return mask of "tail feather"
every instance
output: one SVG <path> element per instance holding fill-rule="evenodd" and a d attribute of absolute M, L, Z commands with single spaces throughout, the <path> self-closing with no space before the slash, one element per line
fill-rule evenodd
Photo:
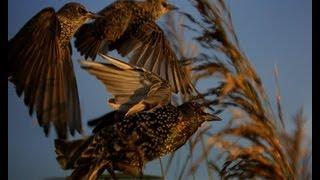
<path fill-rule="evenodd" d="M 104 171 L 106 169 L 110 170 L 110 163 L 106 161 L 102 161 L 89 165 L 91 164 L 86 164 L 82 166 L 80 166 L 76 168 L 68 179 L 72 180 L 79 179 L 96 180 L 99 178 Z"/>
<path fill-rule="evenodd" d="M 80 156 L 83 151 L 85 150 L 88 145 L 89 141 L 89 139 L 82 139 L 69 142 L 60 139 L 56 139 L 55 141 L 55 145 L 57 157 L 56 158 L 58 162 L 63 169 L 70 169 L 74 168 L 74 165 L 77 160 Z"/>
<path fill-rule="evenodd" d="M 83 166 L 78 167 L 72 172 L 71 176 L 66 179 L 68 180 L 84 179 L 85 179 L 85 178 L 87 175 L 90 169 L 90 165 L 88 164 Z"/>
<path fill-rule="evenodd" d="M 96 57 L 98 52 L 99 52 L 100 48 L 101 45 L 104 40 L 96 36 L 94 24 L 92 23 L 88 23 L 90 24 L 85 24 L 79 28 L 79 30 L 75 33 L 74 37 L 76 38 L 75 42 L 75 46 L 80 53 L 80 54 L 85 56 L 85 59 L 88 59 L 89 56 L 92 60 L 95 60 Z"/>
<path fill-rule="evenodd" d="M 96 161 L 93 161 L 92 156 L 86 157 L 82 157 L 82 153 L 85 152 L 88 146 L 91 141 L 92 137 L 90 138 L 77 140 L 69 142 L 59 139 L 55 139 L 55 143 L 57 158 L 56 158 L 59 163 L 63 169 L 74 169 L 70 177 L 66 178 L 70 180 L 80 179 L 97 180 L 104 170 L 110 168 L 110 162 L 104 159 Z"/>

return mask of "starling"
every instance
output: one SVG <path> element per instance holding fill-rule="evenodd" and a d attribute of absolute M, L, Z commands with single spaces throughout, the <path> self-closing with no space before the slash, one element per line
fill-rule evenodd
<path fill-rule="evenodd" d="M 68 127 L 73 136 L 75 131 L 81 132 L 81 118 L 76 80 L 71 59 L 71 48 L 70 39 L 78 28 L 89 19 L 95 18 L 98 16 L 88 11 L 85 7 L 77 3 L 67 3 L 57 12 L 52 8 L 45 8 L 29 20 L 13 38 L 9 40 L 8 67 L 9 65 L 8 80 L 15 85 L 16 91 L 19 97 L 24 93 L 24 104 L 29 107 L 29 115 L 31 116 L 35 109 L 39 125 L 43 128 L 46 135 L 48 135 L 51 121 L 54 124 L 58 137 L 64 139 L 67 137 Z"/>
<path fill-rule="evenodd" d="M 170 11 L 177 8 L 163 0 L 148 0 L 142 1 L 122 0 L 113 3 L 100 11 L 99 14 L 104 17 L 98 19 L 93 22 L 83 25 L 75 34 L 75 47 L 77 48 L 81 55 L 85 55 L 86 60 L 89 56 L 93 61 L 99 51 L 106 52 L 116 49 L 122 56 L 128 56 L 131 64 L 144 68 L 157 74 L 164 79 L 168 80 L 173 89 L 176 93 L 180 92 L 184 95 L 188 94 L 192 94 L 195 90 L 191 82 L 185 74 L 184 70 L 180 66 L 178 59 L 172 49 L 168 40 L 166 39 L 163 31 L 155 22 L 158 18 Z"/>
<path fill-rule="evenodd" d="M 82 67 L 86 69 L 104 83 L 109 91 L 114 95 L 113 102 L 113 106 L 116 110 L 90 122 L 89 120 L 89 125 L 94 126 L 93 135 L 84 139 L 69 142 L 61 140 L 55 140 L 57 159 L 63 169 L 73 169 L 70 179 L 88 179 L 93 180 L 98 178 L 106 168 L 114 177 L 114 169 L 135 176 L 142 175 L 142 170 L 145 164 L 150 161 L 172 152 L 184 145 L 191 135 L 195 133 L 199 126 L 205 121 L 220 120 L 217 116 L 205 112 L 199 104 L 195 102 L 187 102 L 177 107 L 171 104 L 169 95 L 172 91 L 166 80 L 161 79 L 159 76 L 142 68 L 132 66 L 111 57 L 100 55 L 109 60 L 112 64 L 105 64 L 86 61 L 82 62 Z M 154 107 L 154 102 L 160 103 Z"/>

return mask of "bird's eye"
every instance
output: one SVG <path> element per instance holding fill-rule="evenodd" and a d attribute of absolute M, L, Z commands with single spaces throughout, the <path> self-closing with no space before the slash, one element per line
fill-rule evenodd
<path fill-rule="evenodd" d="M 84 15 L 88 12 L 86 10 L 80 7 L 79 9 L 78 7 L 78 10 L 81 15 Z"/>
<path fill-rule="evenodd" d="M 165 7 L 169 6 L 168 5 L 166 2 L 162 2 L 162 6 Z"/>

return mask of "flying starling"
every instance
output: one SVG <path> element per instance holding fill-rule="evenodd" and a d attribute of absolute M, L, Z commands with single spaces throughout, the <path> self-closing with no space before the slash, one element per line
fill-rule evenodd
<path fill-rule="evenodd" d="M 43 127 L 46 135 L 48 135 L 51 121 L 54 124 L 58 137 L 66 139 L 68 128 L 73 136 L 76 129 L 79 133 L 82 130 L 77 86 L 71 58 L 71 48 L 70 39 L 78 28 L 89 19 L 97 17 L 92 13 L 87 11 L 85 7 L 77 3 L 67 3 L 57 12 L 52 8 L 46 8 L 42 10 L 29 20 L 13 38 L 9 40 L 8 66 L 9 65 L 8 79 L 15 85 L 16 91 L 19 97 L 24 93 L 24 104 L 29 107 L 29 115 L 32 115 L 35 109 L 38 121 L 41 127 Z"/>
<path fill-rule="evenodd" d="M 187 102 L 177 107 L 170 104 L 170 96 L 172 89 L 168 83 L 155 74 L 144 69 L 130 65 L 113 58 L 101 55 L 109 60 L 112 64 L 105 64 L 86 61 L 82 62 L 82 67 L 94 75 L 104 83 L 109 91 L 114 95 L 113 102 L 115 103 L 113 107 L 117 110 L 95 120 L 89 122 L 91 126 L 94 125 L 93 135 L 84 139 L 68 142 L 61 140 L 55 140 L 57 159 L 63 169 L 73 169 L 70 179 L 88 179 L 93 180 L 98 178 L 106 168 L 114 177 L 114 170 L 118 170 L 130 175 L 137 176 L 142 174 L 142 170 L 145 164 L 150 161 L 172 152 L 184 145 L 189 138 L 198 128 L 204 121 L 220 120 L 217 116 L 205 112 L 199 104 L 195 102 Z M 154 106 L 155 101 L 158 105 Z"/>
<path fill-rule="evenodd" d="M 124 0 L 120 1 L 117 1 L 103 9 L 98 14 L 104 17 L 82 26 L 75 34 L 75 47 L 77 48 L 81 55 L 85 55 L 86 60 L 89 56 L 93 61 L 99 51 L 106 52 L 116 49 L 122 56 L 129 56 L 129 63 L 146 69 L 157 74 L 164 79 L 168 80 L 173 89 L 176 93 L 181 92 L 183 95 L 188 94 L 192 94 L 195 90 L 191 82 L 185 74 L 178 61 L 178 59 L 170 46 L 169 42 L 165 37 L 164 33 L 160 27 L 154 22 L 168 12 L 177 8 L 163 0 L 149 0 L 141 1 Z"/>

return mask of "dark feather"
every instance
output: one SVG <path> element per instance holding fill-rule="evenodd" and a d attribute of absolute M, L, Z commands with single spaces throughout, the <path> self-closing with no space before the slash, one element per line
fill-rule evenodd
<path fill-rule="evenodd" d="M 164 79 L 170 82 L 170 84 L 173 88 L 176 93 L 180 92 L 183 94 L 189 94 L 194 92 L 194 87 L 186 75 L 179 63 L 178 59 L 172 49 L 168 41 L 165 37 L 164 33 L 158 25 L 153 22 L 144 24 L 134 31 L 128 30 L 120 39 L 113 43 L 109 44 L 109 50 L 117 49 L 118 52 L 123 56 L 129 55 L 130 63 L 137 66 L 146 68 L 146 69 L 159 75 Z"/>
<path fill-rule="evenodd" d="M 88 121 L 88 126 L 93 127 L 95 128 L 91 131 L 94 133 L 97 133 L 102 129 L 108 126 L 114 125 L 117 121 L 117 120 L 121 120 L 123 118 L 116 118 L 116 116 L 122 116 L 119 111 L 112 111 L 98 118 Z"/>
<path fill-rule="evenodd" d="M 9 51 L 8 56 L 10 81 L 15 85 L 18 96 L 24 95 L 24 102 L 29 108 L 29 114 L 32 115 L 36 110 L 39 125 L 43 127 L 46 135 L 48 135 L 51 121 L 53 123 L 59 138 L 66 139 L 69 126 L 72 136 L 75 130 L 82 132 L 78 92 L 73 67 L 71 60 L 71 52 L 70 45 L 62 46 L 58 44 L 58 39 L 60 31 L 59 22 L 53 9 L 47 8 L 41 11 L 29 21 L 22 28 L 9 42 Z"/>

